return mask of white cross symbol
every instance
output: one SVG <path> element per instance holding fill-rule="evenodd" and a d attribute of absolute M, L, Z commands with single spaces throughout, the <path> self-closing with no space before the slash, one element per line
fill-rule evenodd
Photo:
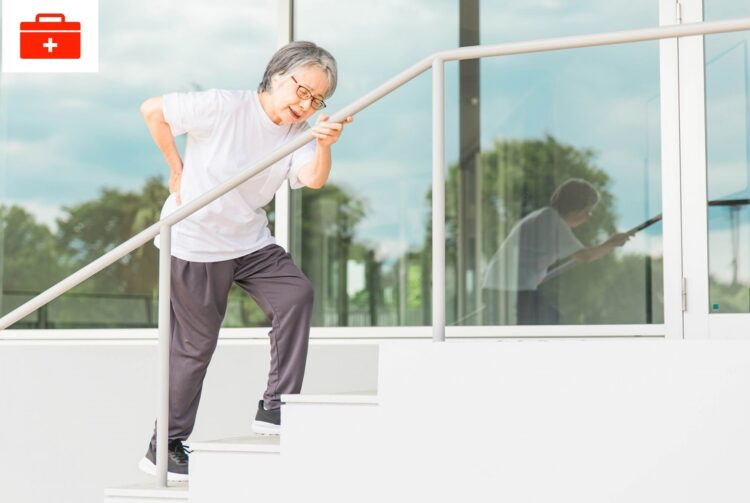
<path fill-rule="evenodd" d="M 48 39 L 47 43 L 42 44 L 43 46 L 47 48 L 49 53 L 52 53 L 54 47 L 55 49 L 58 45 L 57 43 L 53 42 L 52 38 L 48 38 Z"/>

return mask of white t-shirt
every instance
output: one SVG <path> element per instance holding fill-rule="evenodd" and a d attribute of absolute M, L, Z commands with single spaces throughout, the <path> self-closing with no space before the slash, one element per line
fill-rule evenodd
<path fill-rule="evenodd" d="M 569 225 L 564 221 L 556 210 L 550 207 L 545 207 L 528 214 L 515 225 L 489 263 L 484 277 L 483 288 L 488 289 L 515 291 L 535 291 L 546 275 L 549 266 L 561 259 L 568 257 L 585 247 L 582 244 L 573 233 Z"/>
<path fill-rule="evenodd" d="M 163 114 L 174 136 L 187 134 L 180 191 L 183 205 L 255 164 L 262 158 L 310 128 L 308 124 L 276 125 L 263 110 L 257 93 L 253 91 L 210 90 L 199 92 L 165 94 L 163 98 Z M 184 260 L 199 262 L 215 262 L 243 256 L 275 242 L 268 228 L 268 221 L 263 207 L 270 201 L 285 179 L 289 179 L 292 189 L 304 186 L 297 178 L 301 167 L 314 158 L 316 142 L 312 141 L 175 225 L 172 232 L 172 255 Z M 162 219 L 176 209 L 176 194 L 171 194 L 164 204 L 161 214 Z M 158 236 L 154 243 L 159 246 Z"/>

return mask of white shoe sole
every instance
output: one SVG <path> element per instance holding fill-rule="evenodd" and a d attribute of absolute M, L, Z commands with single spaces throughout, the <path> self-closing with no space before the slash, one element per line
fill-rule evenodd
<path fill-rule="evenodd" d="M 138 466 L 140 470 L 152 476 L 156 476 L 156 465 L 149 460 L 145 457 L 140 461 Z M 168 472 L 167 477 L 168 481 L 181 482 L 189 480 L 189 475 Z"/>
<path fill-rule="evenodd" d="M 275 425 L 275 424 L 262 421 L 254 420 L 251 428 L 254 433 L 264 435 L 280 435 L 280 425 Z"/>

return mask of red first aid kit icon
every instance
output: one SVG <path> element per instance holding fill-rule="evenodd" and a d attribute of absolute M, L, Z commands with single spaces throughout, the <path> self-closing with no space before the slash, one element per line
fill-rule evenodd
<path fill-rule="evenodd" d="M 80 59 L 81 47 L 81 27 L 80 22 L 66 22 L 64 14 L 37 14 L 34 22 L 20 22 L 20 59 Z"/>

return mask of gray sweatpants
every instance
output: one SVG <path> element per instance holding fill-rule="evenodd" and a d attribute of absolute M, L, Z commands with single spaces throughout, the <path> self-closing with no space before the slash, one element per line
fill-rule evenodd
<path fill-rule="evenodd" d="M 313 302 L 313 289 L 309 280 L 293 262 L 290 255 L 277 245 L 270 245 L 253 253 L 231 260 L 206 263 L 185 261 L 172 256 L 171 265 L 171 325 L 169 423 L 169 439 L 186 440 L 193 430 L 206 371 L 216 346 L 220 327 L 226 311 L 229 289 L 234 281 L 251 296 L 271 321 L 272 327 L 270 331 L 271 361 L 267 387 L 263 397 L 266 409 L 280 408 L 280 395 L 299 393 L 303 383 L 308 346 L 309 331 Z"/>

